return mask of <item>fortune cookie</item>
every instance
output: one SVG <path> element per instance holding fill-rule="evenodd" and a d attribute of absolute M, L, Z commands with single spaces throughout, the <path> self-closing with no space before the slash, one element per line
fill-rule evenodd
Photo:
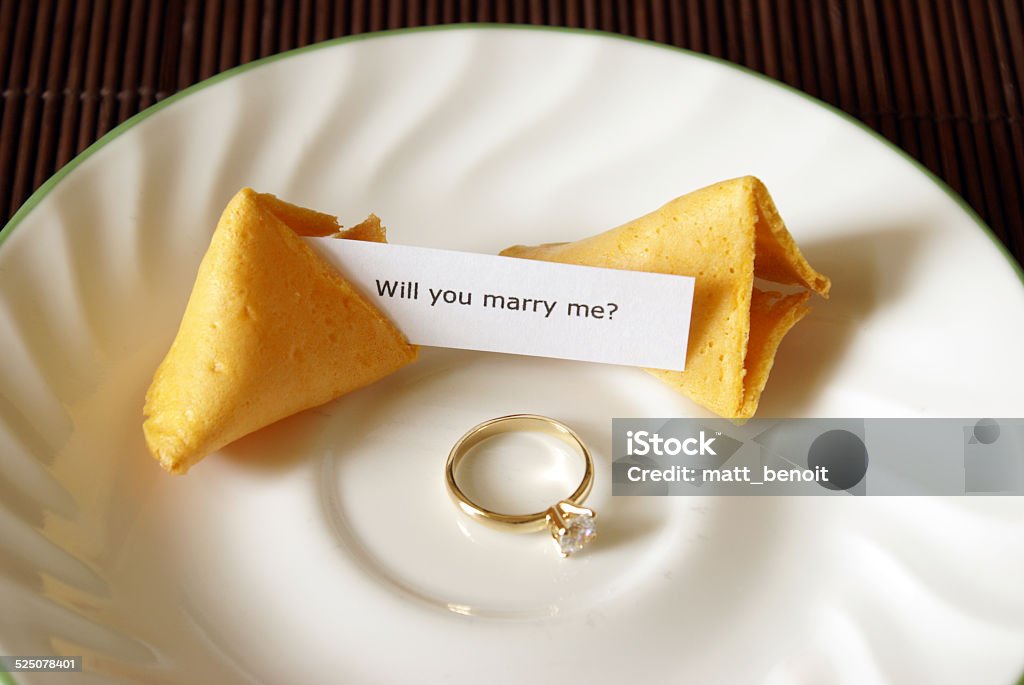
<path fill-rule="evenodd" d="M 509 247 L 501 255 L 601 267 L 693 276 L 696 280 L 685 371 L 648 370 L 673 388 L 725 418 L 744 419 L 754 415 L 782 338 L 807 312 L 808 290 L 827 298 L 831 281 L 809 266 L 783 222 L 763 182 L 750 176 L 724 181 L 674 199 L 656 211 L 605 232 L 576 242 Z M 808 289 L 794 294 L 764 292 L 754 286 L 754 277 Z"/>
<path fill-rule="evenodd" d="M 201 263 L 180 327 L 167 355 L 157 369 L 145 399 L 143 430 L 150 451 L 167 472 L 183 473 L 208 454 L 245 435 L 295 413 L 326 402 L 385 377 L 417 358 L 417 348 L 372 304 L 298 236 L 328 236 L 385 242 L 385 232 L 375 216 L 342 233 L 335 218 L 245 188 L 239 191 L 224 210 Z"/>

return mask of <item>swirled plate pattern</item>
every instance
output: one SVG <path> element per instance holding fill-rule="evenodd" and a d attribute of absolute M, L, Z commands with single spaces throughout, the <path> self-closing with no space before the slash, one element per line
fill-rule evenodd
<path fill-rule="evenodd" d="M 84 655 L 86 670 L 75 683 L 567 682 L 822 683 L 1011 683 L 1024 667 L 1024 506 L 1019 498 L 611 498 L 608 480 L 611 416 L 703 416 L 700 409 L 636 369 L 446 350 L 425 350 L 420 362 L 362 391 L 280 422 L 211 456 L 184 478 L 166 476 L 147 454 L 140 430 L 142 399 L 153 371 L 171 341 L 218 213 L 244 184 L 334 214 L 350 225 L 372 211 L 384 219 L 395 242 L 485 252 L 512 244 L 574 239 L 623 222 L 693 188 L 747 173 L 763 178 L 811 262 L 834 280 L 833 293 L 784 342 L 760 409 L 763 416 L 1024 416 L 1024 289 L 1014 267 L 968 209 L 922 169 L 856 123 L 778 84 L 696 54 L 584 32 L 462 27 L 388 34 L 319 45 L 217 77 L 119 127 L 47 184 L 3 232 L 0 268 L 0 654 Z M 449 447 L 465 429 L 491 416 L 524 411 L 552 415 L 575 427 L 595 451 L 600 476 L 591 501 L 602 516 L 602 538 L 591 554 L 564 563 L 541 539 L 482 530 L 463 520 L 445 497 L 441 470 Z M 15 674 L 16 683 L 55 683 L 51 675 Z"/>

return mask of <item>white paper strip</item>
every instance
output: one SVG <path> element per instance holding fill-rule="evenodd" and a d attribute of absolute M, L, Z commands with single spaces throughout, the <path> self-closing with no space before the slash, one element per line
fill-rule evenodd
<path fill-rule="evenodd" d="M 677 370 L 684 368 L 695 279 L 688 277 L 570 265 L 465 252 L 327 238 L 305 239 L 386 314 L 413 344 L 488 351 Z"/>

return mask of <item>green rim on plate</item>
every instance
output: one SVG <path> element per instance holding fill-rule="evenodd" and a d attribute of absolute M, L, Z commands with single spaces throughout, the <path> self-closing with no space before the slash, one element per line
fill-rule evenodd
<path fill-rule="evenodd" d="M 395 29 L 345 36 L 309 45 L 256 60 L 227 70 L 180 91 L 136 114 L 112 129 L 61 168 L 32 194 L 0 231 L 0 246 L 37 205 L 54 189 L 59 182 L 93 154 L 123 133 L 164 108 L 193 93 L 249 70 L 275 61 L 304 53 L 345 43 L 418 32 L 473 29 L 511 29 L 529 31 L 551 31 L 618 39 L 682 53 L 719 64 L 759 78 L 810 101 L 860 128 L 901 156 L 929 179 L 959 206 L 995 246 L 1010 265 L 1020 281 L 1024 286 L 1024 267 L 967 202 L 946 183 L 920 162 L 876 131 L 846 112 L 789 85 L 746 67 L 721 58 L 670 45 L 626 35 L 596 30 L 565 27 L 493 23 L 458 23 Z"/>
<path fill-rule="evenodd" d="M 346 43 L 418 32 L 473 29 L 511 29 L 529 31 L 552 31 L 617 39 L 682 53 L 719 64 L 759 78 L 810 101 L 856 126 L 897 153 L 931 181 L 958 205 L 996 247 L 1024 285 L 1024 268 L 971 206 L 943 180 L 901 148 L 850 114 L 785 83 L 743 66 L 724 59 L 682 48 L 626 35 L 596 30 L 564 27 L 492 23 L 459 23 L 395 29 L 340 37 L 269 56 L 232 68 L 192 85 L 141 111 L 112 129 L 63 166 L 31 195 L 0 231 L 0 247 L 31 212 L 61 181 L 93 154 L 130 129 L 154 114 L 193 93 L 254 68 L 279 60 L 316 50 Z M 18 685 L 10 673 L 0 672 L 0 685 Z M 1016 684 L 1024 685 L 1024 674 Z"/>

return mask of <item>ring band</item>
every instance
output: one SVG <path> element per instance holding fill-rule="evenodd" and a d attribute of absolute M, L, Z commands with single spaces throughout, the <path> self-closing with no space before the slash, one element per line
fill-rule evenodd
<path fill-rule="evenodd" d="M 581 506 L 593 488 L 594 466 L 590 452 L 576 433 L 567 426 L 551 418 L 530 414 L 517 414 L 490 419 L 472 428 L 457 441 L 448 456 L 445 471 L 448 492 L 461 511 L 474 520 L 494 528 L 519 532 L 532 532 L 548 529 L 557 543 L 562 556 L 568 556 L 578 551 L 596 535 L 595 511 Z M 544 511 L 525 514 L 504 514 L 487 509 L 472 501 L 460 488 L 455 477 L 456 469 L 473 447 L 494 436 L 515 431 L 539 432 L 560 439 L 584 458 L 584 476 L 576 490 L 566 498 Z"/>

